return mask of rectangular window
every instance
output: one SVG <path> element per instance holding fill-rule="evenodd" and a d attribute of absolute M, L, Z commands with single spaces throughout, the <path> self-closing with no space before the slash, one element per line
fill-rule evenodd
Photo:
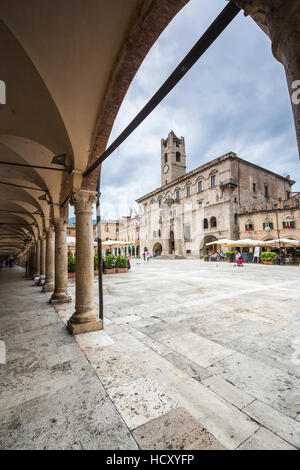
<path fill-rule="evenodd" d="M 203 202 L 201 201 L 199 202 L 198 203 L 198 207 L 201 208 L 203 207 Z"/>
<path fill-rule="evenodd" d="M 283 222 L 283 228 L 286 229 L 295 229 L 295 221 L 287 221 Z"/>
<path fill-rule="evenodd" d="M 163 206 L 162 205 L 162 199 L 159 199 L 159 207 Z"/>
<path fill-rule="evenodd" d="M 180 198 L 180 192 L 178 189 L 175 194 L 176 201 L 177 200 L 181 199 Z"/>
<path fill-rule="evenodd" d="M 212 175 L 211 178 L 211 187 L 215 187 L 216 185 L 216 175 Z"/>
<path fill-rule="evenodd" d="M 264 222 L 263 225 L 263 229 L 266 230 L 273 230 L 274 224 L 273 226 L 273 222 Z"/>
<path fill-rule="evenodd" d="M 264 195 L 265 197 L 269 197 L 269 189 L 267 185 L 265 185 L 264 188 Z"/>
<path fill-rule="evenodd" d="M 253 185 L 253 192 L 256 193 L 256 183 L 253 183 L 252 187 Z"/>
<path fill-rule="evenodd" d="M 187 186 L 186 191 L 186 195 L 188 198 L 191 194 L 191 190 L 190 186 Z"/>
<path fill-rule="evenodd" d="M 191 232 L 190 225 L 185 225 L 184 228 L 184 238 L 186 241 L 190 241 L 191 239 Z"/>
<path fill-rule="evenodd" d="M 203 181 L 201 180 L 202 181 L 198 181 L 198 192 L 201 192 L 203 189 Z"/>
<path fill-rule="evenodd" d="M 245 231 L 253 231 L 254 229 L 254 224 L 246 224 L 245 227 Z"/>
<path fill-rule="evenodd" d="M 289 199 L 290 197 L 290 193 L 288 190 L 286 193 L 286 199 Z"/>

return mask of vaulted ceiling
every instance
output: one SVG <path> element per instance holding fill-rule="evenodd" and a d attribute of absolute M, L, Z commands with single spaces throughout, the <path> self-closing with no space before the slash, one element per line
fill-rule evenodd
<path fill-rule="evenodd" d="M 61 205 L 75 191 L 81 187 L 95 190 L 99 170 L 86 180 L 82 180 L 82 173 L 105 148 L 113 123 L 126 92 L 134 76 L 145 56 L 162 31 L 188 0 L 87 0 L 0 0 L 0 79 L 6 84 L 6 104 L 0 104 L 0 255 L 17 255 L 23 251 L 27 240 L 36 238 L 48 227 L 50 219 L 67 213 Z M 52 163 L 53 157 L 65 155 L 65 166 Z"/>

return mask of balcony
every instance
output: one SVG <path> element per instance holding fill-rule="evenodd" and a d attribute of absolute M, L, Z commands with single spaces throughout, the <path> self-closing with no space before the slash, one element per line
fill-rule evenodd
<path fill-rule="evenodd" d="M 229 178 L 225 180 L 220 182 L 220 187 L 223 188 L 233 188 L 238 186 L 238 183 L 236 179 L 232 178 Z"/>

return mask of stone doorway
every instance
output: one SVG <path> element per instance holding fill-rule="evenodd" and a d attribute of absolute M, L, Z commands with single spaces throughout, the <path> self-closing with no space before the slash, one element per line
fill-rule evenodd
<path fill-rule="evenodd" d="M 207 243 L 210 243 L 214 241 L 217 241 L 217 239 L 215 236 L 211 235 L 206 235 L 208 236 L 205 236 L 201 243 L 200 248 L 200 257 L 204 256 L 206 254 L 210 251 L 216 251 L 216 246 L 214 245 L 207 246 Z"/>
<path fill-rule="evenodd" d="M 175 253 L 175 245 L 174 232 L 172 231 L 170 231 L 169 248 L 169 254 L 171 254 Z"/>

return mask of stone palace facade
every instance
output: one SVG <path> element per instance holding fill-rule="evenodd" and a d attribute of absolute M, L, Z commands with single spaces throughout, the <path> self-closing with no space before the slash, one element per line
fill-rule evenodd
<path fill-rule="evenodd" d="M 239 214 L 243 208 L 249 208 L 258 206 L 265 209 L 290 198 L 294 182 L 288 177 L 281 176 L 238 157 L 235 153 L 231 152 L 210 161 L 191 171 L 186 174 L 186 162 L 185 141 L 183 137 L 179 138 L 171 131 L 166 139 L 161 139 L 161 186 L 153 191 L 138 199 L 140 222 L 140 243 L 141 251 L 147 249 L 151 255 L 159 254 L 183 257 L 198 257 L 206 253 L 206 243 L 223 238 L 238 239 L 240 235 Z"/>

